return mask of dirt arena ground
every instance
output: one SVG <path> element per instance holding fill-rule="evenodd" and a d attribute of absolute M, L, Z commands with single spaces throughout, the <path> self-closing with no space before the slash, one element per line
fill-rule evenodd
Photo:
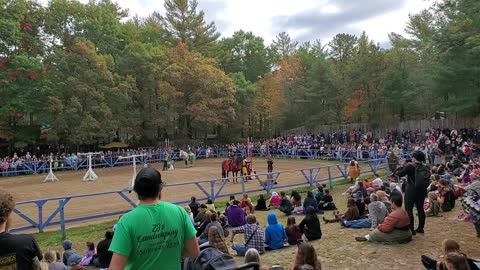
<path fill-rule="evenodd" d="M 375 269 L 406 270 L 423 269 L 419 258 L 423 253 L 441 261 L 441 240 L 448 238 L 459 242 L 463 252 L 474 258 L 480 258 L 479 240 L 476 236 L 474 226 L 467 222 L 462 222 L 455 220 L 461 209 L 460 202 L 452 212 L 444 213 L 442 217 L 427 219 L 426 234 L 414 237 L 412 242 L 402 245 L 385 245 L 355 242 L 354 237 L 368 233 L 368 229 L 342 229 L 339 224 L 321 224 L 323 235 L 321 240 L 312 242 L 322 263 L 322 269 Z M 10 178 L 0 178 L 0 188 L 6 189 L 12 192 L 18 200 L 23 200 L 125 189 L 132 173 L 132 167 L 118 167 L 111 169 L 95 169 L 100 179 L 96 182 L 81 182 L 85 171 L 55 173 L 61 182 L 53 183 L 41 183 L 46 175 Z M 129 209 L 128 204 L 117 195 L 109 195 L 72 200 L 66 207 L 67 218 L 77 217 L 88 214 L 94 214 Z M 177 163 L 177 170 L 162 172 L 163 179 L 169 184 L 190 182 L 194 180 L 214 179 L 219 177 L 221 160 L 217 159 L 199 160 L 194 168 L 183 168 L 182 164 Z M 275 160 L 275 171 L 288 171 L 281 174 L 279 181 L 281 185 L 302 181 L 304 178 L 300 172 L 291 172 L 295 169 L 308 168 L 334 164 L 323 161 L 299 160 Z M 262 255 L 262 262 L 269 266 L 279 264 L 289 269 L 295 257 L 296 247 L 290 247 L 277 251 L 269 252 Z M 192 195 L 204 196 L 195 185 L 175 187 L 166 187 L 163 193 L 166 201 L 176 201 L 187 199 Z M 61 250 L 61 238 L 57 234 L 46 241 L 41 234 L 37 234 L 42 250 Z M 333 188 L 334 201 L 341 212 L 346 211 L 346 200 L 342 193 L 349 185 L 344 185 Z M 100 241 L 103 236 L 103 230 L 92 230 L 85 226 L 85 237 L 94 242 Z M 240 192 L 240 184 L 229 183 L 221 193 Z M 267 212 L 255 212 L 261 226 L 265 228 Z M 258 174 L 266 171 L 265 160 L 255 160 Z M 258 181 L 251 181 L 245 185 L 248 191 L 260 188 Z M 32 206 L 18 206 L 21 210 L 34 216 L 36 212 Z M 46 203 L 44 218 L 56 207 L 56 203 Z M 74 242 L 74 249 L 84 252 L 83 241 Z M 280 223 L 286 224 L 286 216 L 275 209 Z M 14 226 L 26 225 L 18 216 L 14 216 Z M 341 172 L 335 167 L 331 169 L 332 176 L 339 176 Z M 327 170 L 321 170 L 319 176 L 324 179 L 328 174 Z M 68 226 L 84 226 L 90 222 L 79 222 Z M 235 237 L 235 242 L 242 242 L 243 236 L 239 235 Z M 151 164 L 154 168 L 161 169 L 161 164 Z M 303 217 L 297 215 L 296 219 L 299 223 Z M 242 262 L 244 258 L 236 257 L 238 263 Z M 202 184 L 207 191 L 211 187 Z M 326 216 L 330 217 L 332 213 L 327 211 Z"/>
<path fill-rule="evenodd" d="M 59 172 L 54 173 L 60 181 L 44 183 L 45 174 L 40 175 L 0 178 L 0 188 L 10 191 L 18 201 L 93 193 L 121 190 L 129 186 L 132 175 L 132 166 L 121 166 L 123 167 L 93 169 L 98 176 L 98 181 L 86 182 L 81 181 L 86 170 Z M 204 193 L 194 184 L 178 186 L 167 186 L 173 184 L 193 182 L 215 179 L 221 177 L 221 163 L 223 159 L 208 159 L 204 160 L 197 160 L 194 167 L 185 168 L 183 163 L 176 162 L 176 170 L 162 172 L 162 178 L 167 184 L 163 192 L 163 199 L 167 201 L 173 201 L 188 200 L 191 196 L 206 197 Z M 65 216 L 68 219 L 82 216 L 130 209 L 129 204 L 117 194 L 110 194 L 101 196 L 78 198 L 74 198 L 65 206 Z M 280 159 L 274 162 L 274 171 L 283 171 L 277 181 L 282 185 L 306 181 L 300 172 L 292 172 L 295 170 L 334 164 L 327 161 L 303 160 L 286 160 Z M 229 183 L 222 189 L 221 194 L 236 193 L 241 192 L 241 183 Z M 27 205 L 18 205 L 17 209 L 31 217 L 36 217 L 36 204 Z M 44 212 L 44 221 L 58 206 L 58 201 L 49 201 L 43 206 Z M 266 173 L 266 163 L 264 159 L 258 159 L 254 161 L 255 168 L 258 174 Z M 253 180 L 245 184 L 246 191 L 260 189 L 259 181 Z M 14 227 L 29 225 L 23 219 L 15 218 Z M 328 177 L 327 169 L 320 171 L 318 176 L 322 179 Z M 336 167 L 331 169 L 332 176 L 341 176 L 340 171 Z M 209 193 L 211 189 L 210 183 L 199 183 Z M 155 163 L 148 165 L 161 171 L 162 164 Z M 220 189 L 221 183 L 217 182 L 215 186 L 215 193 Z M 136 201 L 132 192 L 129 196 L 132 200 Z M 136 170 L 140 170 L 142 166 L 138 166 Z"/>

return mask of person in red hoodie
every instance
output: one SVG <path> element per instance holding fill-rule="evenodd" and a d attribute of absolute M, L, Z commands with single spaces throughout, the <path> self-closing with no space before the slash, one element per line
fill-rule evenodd
<path fill-rule="evenodd" d="M 392 205 L 392 212 L 387 216 L 382 224 L 378 225 L 376 229 L 375 229 L 365 236 L 355 237 L 355 241 L 365 241 L 385 243 L 406 243 L 412 240 L 412 234 L 409 228 L 410 220 L 406 210 L 402 208 L 403 198 L 401 195 L 395 195 L 390 198 Z"/>

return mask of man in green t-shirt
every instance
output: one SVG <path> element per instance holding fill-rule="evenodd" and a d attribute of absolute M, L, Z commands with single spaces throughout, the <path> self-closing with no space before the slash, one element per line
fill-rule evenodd
<path fill-rule="evenodd" d="M 181 270 L 181 257 L 196 257 L 199 253 L 199 247 L 196 238 L 196 232 L 185 210 L 177 205 L 160 201 L 162 186 L 161 174 L 156 170 L 151 168 L 144 168 L 137 174 L 133 190 L 137 193 L 140 204 L 130 212 L 122 216 L 118 224 L 109 250 L 114 252 L 109 269 L 113 270 L 122 269 L 140 269 L 145 270 L 162 269 Z"/>

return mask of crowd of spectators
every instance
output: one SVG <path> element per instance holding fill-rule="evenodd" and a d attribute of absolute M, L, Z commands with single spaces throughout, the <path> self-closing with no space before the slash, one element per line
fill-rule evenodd
<path fill-rule="evenodd" d="M 408 243 L 417 234 L 424 234 L 425 219 L 439 217 L 445 212 L 459 211 L 459 222 L 473 222 L 480 238 L 480 161 L 470 141 L 457 144 L 450 160 L 431 158 L 426 150 L 429 144 L 442 149 L 442 141 L 453 138 L 455 131 L 450 131 L 449 135 L 435 137 L 435 132 L 429 135 L 426 145 L 416 144 L 411 160 L 406 159 L 392 169 L 393 173 L 382 178 L 378 175 L 360 180 L 358 163 L 352 160 L 349 175 L 354 184 L 344 193 L 348 208 L 341 214 L 334 202 L 342 199 L 334 199 L 326 186 L 319 184 L 305 195 L 293 190 L 289 195 L 282 191 L 260 196 L 255 204 L 247 193 L 238 199 L 232 196 L 228 202 L 224 212 L 220 212 L 212 199 L 200 204 L 193 196 L 188 206 L 180 207 L 160 200 L 163 183 L 159 172 L 149 167 L 140 171 L 135 181 L 134 189 L 140 202 L 139 206 L 120 218 L 114 229 L 106 231 L 104 239 L 96 245 L 90 241 L 85 243 L 85 252 L 78 252 L 72 248 L 72 241 L 63 241 L 63 254 L 52 251 L 42 254 L 34 238 L 29 235 L 15 235 L 7 233 L 11 222 L 11 214 L 15 205 L 13 198 L 8 192 L 0 191 L 0 257 L 3 262 L 17 265 L 17 269 L 27 269 L 34 264 L 48 264 L 49 269 L 82 269 L 87 265 L 94 265 L 100 268 L 119 269 L 153 269 L 160 263 L 169 269 L 180 269 L 181 257 L 197 257 L 204 246 L 212 246 L 220 252 L 228 256 L 234 255 L 245 256 L 245 262 L 258 262 L 262 269 L 322 269 L 313 244 L 323 238 L 319 216 L 323 214 L 324 223 L 337 223 L 344 228 L 370 228 L 369 234 L 355 237 L 355 241 L 364 241 L 397 244 Z M 478 269 L 478 261 L 461 254 L 458 245 L 450 240 L 443 243 L 444 260 L 438 262 L 423 255 L 421 259 L 427 269 Z M 297 251 L 292 265 L 263 266 L 260 255 L 271 250 L 278 250 L 296 245 Z M 266 220 L 267 227 L 259 226 L 258 211 L 269 211 Z M 288 216 L 287 223 L 282 225 L 278 220 L 278 215 Z M 413 207 L 417 208 L 418 217 L 413 215 Z M 239 234 L 244 235 L 240 240 L 234 237 Z M 414 227 L 416 218 L 419 226 Z"/>

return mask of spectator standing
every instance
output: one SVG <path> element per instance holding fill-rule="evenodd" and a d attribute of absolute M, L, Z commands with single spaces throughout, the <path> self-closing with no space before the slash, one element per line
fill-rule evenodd
<path fill-rule="evenodd" d="M 399 177 L 407 176 L 407 180 L 405 190 L 405 208 L 410 218 L 410 226 L 413 236 L 417 233 L 424 233 L 425 219 L 424 203 L 427 192 L 427 189 L 430 183 L 430 173 L 428 169 L 423 163 L 426 161 L 424 152 L 419 151 L 415 151 L 412 156 L 413 163 L 409 163 L 395 174 Z M 414 222 L 413 207 L 416 206 L 419 220 L 419 224 L 416 230 L 414 228 Z"/>
<path fill-rule="evenodd" d="M 0 260 L 2 261 L 2 265 L 7 269 L 17 269 L 21 270 L 26 269 L 32 269 L 34 262 L 34 258 L 37 257 L 40 261 L 43 257 L 43 256 L 34 237 L 30 235 L 14 235 L 7 233 L 12 222 L 12 218 L 11 214 L 15 206 L 15 202 L 12 195 L 6 191 L 0 190 Z"/>
<path fill-rule="evenodd" d="M 199 255 L 199 246 L 195 237 L 196 232 L 186 212 L 179 206 L 161 201 L 162 182 L 160 173 L 156 170 L 151 168 L 144 168 L 137 175 L 133 189 L 137 193 L 140 204 L 128 213 L 124 215 L 119 222 L 109 250 L 114 253 L 110 265 L 109 270 L 130 269 L 136 269 L 149 270 L 158 269 L 160 264 L 164 269 L 181 270 L 180 262 L 182 257 L 194 257 Z"/>

